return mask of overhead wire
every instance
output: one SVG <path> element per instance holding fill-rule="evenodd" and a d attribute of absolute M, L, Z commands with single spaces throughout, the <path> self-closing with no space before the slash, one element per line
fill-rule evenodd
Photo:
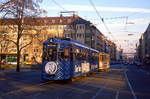
<path fill-rule="evenodd" d="M 93 0 L 89 0 L 92 6 L 96 12 L 98 16 L 103 23 L 109 34 L 110 33 L 111 33 L 109 29 L 105 23 L 103 18 L 102 18 L 100 14 L 96 8 L 93 2 L 91 1 Z"/>
<path fill-rule="evenodd" d="M 118 40 L 114 37 L 109 29 L 105 23 L 103 18 L 101 16 L 99 12 L 92 1 L 93 0 L 89 0 L 90 3 L 94 9 L 96 13 L 104 25 L 106 29 L 112 38 L 113 39 L 118 42 Z"/>
<path fill-rule="evenodd" d="M 106 24 L 104 21 L 104 19 L 103 19 L 98 11 L 95 6 L 93 2 L 91 1 L 93 0 L 89 0 L 92 6 L 96 12 L 98 16 L 103 23 L 108 32 L 113 39 L 114 37 L 111 33 Z M 124 30 L 128 29 L 127 28 L 127 24 L 128 18 L 130 16 L 132 16 L 138 13 L 134 13 L 132 14 L 127 16 L 126 17 L 125 27 Z M 120 42 L 117 41 L 120 41 L 115 39 L 118 43 L 120 45 L 121 45 Z"/>
<path fill-rule="evenodd" d="M 96 8 L 93 2 L 91 1 L 93 0 L 89 0 L 92 6 L 96 12 L 98 16 L 103 23 L 106 29 L 112 38 L 113 39 L 116 41 L 119 41 L 117 40 L 116 40 L 109 29 L 104 21 L 104 17 L 103 19 L 100 14 Z M 64 8 L 64 7 L 54 0 L 51 1 L 54 3 L 60 8 L 65 11 L 69 11 L 68 10 Z"/>
<path fill-rule="evenodd" d="M 67 10 L 57 2 L 54 0 L 50 0 L 63 10 L 65 11 L 69 11 Z"/>

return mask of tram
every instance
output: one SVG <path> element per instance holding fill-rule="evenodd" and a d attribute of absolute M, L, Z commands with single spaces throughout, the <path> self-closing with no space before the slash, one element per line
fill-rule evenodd
<path fill-rule="evenodd" d="M 110 67 L 110 55 L 105 53 L 99 53 L 99 71 L 107 71 Z"/>
<path fill-rule="evenodd" d="M 103 57 L 103 60 L 100 60 L 102 59 L 98 57 L 101 56 L 101 55 L 98 50 L 93 49 L 82 44 L 69 38 L 49 38 L 48 40 L 44 41 L 43 46 L 42 65 L 42 74 L 41 76 L 43 80 L 65 80 L 80 76 L 81 75 L 86 74 L 92 72 L 99 71 L 99 69 L 103 69 L 98 67 L 101 66 L 105 66 L 100 64 L 99 62 L 105 63 L 106 62 L 101 62 L 103 61 L 105 57 Z M 104 55 L 104 53 L 102 54 Z"/>

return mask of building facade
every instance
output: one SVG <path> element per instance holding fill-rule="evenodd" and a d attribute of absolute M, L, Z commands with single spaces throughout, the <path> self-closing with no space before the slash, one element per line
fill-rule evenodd
<path fill-rule="evenodd" d="M 41 62 L 42 50 L 42 42 L 47 39 L 51 37 L 66 37 L 71 38 L 78 41 L 79 42 L 93 48 L 98 50 L 102 52 L 105 52 L 105 44 L 104 44 L 106 40 L 103 34 L 90 22 L 78 16 L 74 15 L 73 16 L 69 16 L 51 17 L 45 17 L 35 18 L 31 19 L 27 18 L 24 19 L 25 28 L 23 32 L 23 34 L 20 41 L 22 45 L 20 46 L 22 46 L 29 43 L 32 39 L 32 43 L 26 47 L 21 51 L 21 62 L 27 61 L 31 61 L 33 58 L 36 59 L 37 62 Z M 15 57 L 16 53 L 16 46 L 13 42 L 9 42 L 5 39 L 13 40 L 11 41 L 16 41 L 17 36 L 17 32 L 15 30 L 16 26 L 15 21 L 15 19 L 5 19 L 4 21 L 0 20 L 0 32 L 1 38 L 0 36 L 1 44 L 0 49 L 1 49 L 0 53 L 1 57 L 1 60 L 6 58 L 7 57 Z M 113 46 L 109 48 L 112 52 L 109 53 L 111 54 L 116 52 L 114 50 L 115 44 L 112 44 Z M 114 54 L 110 56 L 114 57 Z"/>
<path fill-rule="evenodd" d="M 141 62 L 145 62 L 148 57 L 149 60 L 150 56 L 150 24 L 149 24 L 146 30 L 141 36 L 139 40 L 139 45 L 137 47 L 136 56 Z"/>

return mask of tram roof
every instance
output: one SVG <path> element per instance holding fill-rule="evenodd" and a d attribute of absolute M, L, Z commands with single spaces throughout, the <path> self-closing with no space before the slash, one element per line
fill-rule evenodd
<path fill-rule="evenodd" d="M 92 48 L 88 47 L 83 44 L 81 44 L 81 43 L 74 40 L 70 38 L 49 38 L 48 40 L 44 41 L 43 45 L 44 44 L 57 43 L 55 44 L 60 43 L 58 44 L 62 43 L 66 43 L 75 45 L 81 47 L 91 50 L 96 52 L 100 52 L 99 51 Z"/>

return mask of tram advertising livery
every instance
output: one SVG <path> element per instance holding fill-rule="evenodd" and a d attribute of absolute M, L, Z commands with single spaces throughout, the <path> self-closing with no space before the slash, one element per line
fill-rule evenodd
<path fill-rule="evenodd" d="M 99 57 L 102 55 L 104 56 L 105 54 L 100 54 L 99 51 L 96 50 L 86 46 L 76 41 L 72 40 L 68 38 L 49 38 L 48 40 L 44 41 L 43 46 L 43 56 L 42 67 L 42 79 L 45 80 L 65 80 L 69 79 L 85 74 L 92 72 L 99 71 L 99 69 L 102 69 L 102 66 L 108 67 L 107 68 L 108 70 L 109 66 L 109 59 L 107 59 L 107 61 L 103 58 L 107 58 L 108 57 L 103 57 L 101 58 L 106 61 L 102 62 L 102 59 Z M 105 64 L 103 65 L 101 64 Z M 104 69 L 106 69 L 105 67 Z"/>

